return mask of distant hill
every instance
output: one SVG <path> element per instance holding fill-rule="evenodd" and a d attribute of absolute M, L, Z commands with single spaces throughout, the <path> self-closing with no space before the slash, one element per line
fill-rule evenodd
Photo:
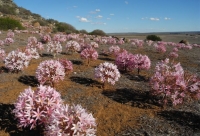
<path fill-rule="evenodd" d="M 52 31 L 58 31 L 70 33 L 74 33 L 79 32 L 76 29 L 76 28 L 69 24 L 64 22 L 60 22 L 56 20 L 52 19 L 46 19 L 41 16 L 41 15 L 34 13 L 33 13 L 29 10 L 26 9 L 22 7 L 17 6 L 13 1 L 14 0 L 0 0 L 0 17 L 9 17 L 20 21 L 21 22 L 31 22 L 32 24 L 32 25 L 37 22 L 41 26 L 50 26 L 54 28 Z"/>

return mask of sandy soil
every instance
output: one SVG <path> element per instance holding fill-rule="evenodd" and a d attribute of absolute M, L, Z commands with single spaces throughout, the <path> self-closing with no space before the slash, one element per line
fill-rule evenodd
<path fill-rule="evenodd" d="M 101 88 L 102 83 L 94 79 L 94 68 L 101 63 L 106 61 L 114 63 L 114 57 L 100 54 L 98 60 L 92 61 L 90 66 L 86 66 L 86 62 L 81 59 L 79 53 L 75 53 L 70 55 L 66 54 L 59 54 L 56 59 L 59 58 L 67 58 L 73 62 L 74 71 L 70 75 L 66 76 L 64 80 L 55 85 L 56 90 L 60 92 L 64 101 L 69 104 L 81 104 L 89 112 L 93 113 L 98 125 L 97 128 L 97 136 L 132 136 L 167 135 L 192 135 L 197 134 L 200 130 L 200 116 L 199 103 L 197 102 L 186 103 L 178 107 L 168 107 L 164 110 L 149 94 L 149 87 L 148 80 L 153 73 L 154 69 L 156 63 L 167 56 L 171 48 L 170 46 L 165 54 L 159 54 L 153 48 L 149 46 L 139 49 L 128 44 L 119 46 L 134 54 L 139 53 L 148 55 L 152 62 L 151 70 L 147 71 L 141 71 L 140 76 L 137 76 L 136 70 L 130 73 L 122 73 L 119 81 L 113 86 L 107 84 L 105 89 Z M 21 72 L 17 74 L 8 72 L 3 66 L 4 66 L 3 62 L 0 63 L 1 68 L 0 79 L 0 136 L 26 136 L 43 135 L 38 130 L 20 129 L 17 128 L 17 123 L 11 113 L 13 108 L 13 104 L 16 100 L 20 92 L 29 87 L 36 88 L 38 84 L 37 80 L 35 78 L 35 70 L 41 61 L 54 58 L 50 55 L 43 55 L 40 59 L 31 61 L 30 65 Z M 180 62 L 183 68 L 199 75 L 200 75 L 200 48 L 195 47 L 191 50 L 179 50 L 179 56 L 175 61 Z M 26 46 L 28 36 L 34 36 L 38 37 L 38 35 L 30 34 L 19 34 L 15 36 L 15 43 L 4 47 L 7 53 L 12 50 Z M 161 38 L 167 41 L 178 42 L 183 39 L 187 39 L 190 43 L 197 42 L 200 38 L 199 34 L 196 39 L 185 35 L 162 35 Z M 101 49 L 108 49 L 109 45 L 100 45 L 98 52 L 100 53 Z M 145 36 L 131 36 L 131 38 L 145 39 Z M 0 35 L 0 39 L 4 39 L 6 36 L 6 32 Z"/>

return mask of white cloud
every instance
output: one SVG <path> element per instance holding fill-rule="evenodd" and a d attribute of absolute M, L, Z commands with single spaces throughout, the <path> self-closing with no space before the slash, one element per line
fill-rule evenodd
<path fill-rule="evenodd" d="M 73 8 L 77 8 L 77 6 L 73 6 Z"/>
<path fill-rule="evenodd" d="M 114 14 L 112 13 L 109 15 L 114 16 Z"/>
<path fill-rule="evenodd" d="M 161 19 L 157 18 L 150 18 L 150 20 L 155 21 L 159 21 Z"/>
<path fill-rule="evenodd" d="M 80 16 L 76 16 L 76 18 L 82 18 Z"/>
<path fill-rule="evenodd" d="M 86 18 L 82 17 L 78 20 L 81 22 L 88 22 L 90 21 Z"/>
<path fill-rule="evenodd" d="M 167 20 L 171 20 L 171 18 L 164 17 L 166 18 L 163 19 Z"/>
<path fill-rule="evenodd" d="M 128 1 L 125 1 L 125 4 L 128 4 Z"/>
<path fill-rule="evenodd" d="M 112 18 L 107 18 L 107 20 L 110 20 Z"/>
<path fill-rule="evenodd" d="M 99 19 L 103 17 L 104 16 L 99 15 L 95 18 L 99 18 Z"/>
<path fill-rule="evenodd" d="M 100 12 L 100 9 L 97 9 L 94 11 L 99 12 Z"/>

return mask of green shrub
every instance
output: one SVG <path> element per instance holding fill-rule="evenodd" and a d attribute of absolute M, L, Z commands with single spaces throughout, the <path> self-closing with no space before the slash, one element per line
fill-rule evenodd
<path fill-rule="evenodd" d="M 92 35 L 95 35 L 106 36 L 106 33 L 104 31 L 97 29 L 95 30 L 94 30 L 88 34 Z"/>
<path fill-rule="evenodd" d="M 153 35 L 148 35 L 146 38 L 146 40 L 158 41 L 162 41 L 162 40 L 159 36 Z"/>
<path fill-rule="evenodd" d="M 55 24 L 57 31 L 62 32 L 66 32 L 67 34 L 70 33 L 75 33 L 78 31 L 71 25 L 66 23 L 60 22 L 58 23 L 56 23 L 56 26 Z"/>
<path fill-rule="evenodd" d="M 88 32 L 87 31 L 83 29 L 83 30 L 78 31 L 83 34 L 88 34 Z"/>
<path fill-rule="evenodd" d="M 10 29 L 14 30 L 14 29 L 18 28 L 18 30 L 23 30 L 24 28 L 18 20 L 17 22 L 17 20 L 6 17 L 7 18 L 0 18 L 0 30 L 6 30 Z"/>

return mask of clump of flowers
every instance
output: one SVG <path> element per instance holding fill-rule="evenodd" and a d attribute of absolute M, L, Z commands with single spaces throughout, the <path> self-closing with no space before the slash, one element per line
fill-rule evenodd
<path fill-rule="evenodd" d="M 90 45 L 92 48 L 98 48 L 99 47 L 98 43 L 94 42 L 91 42 Z"/>
<path fill-rule="evenodd" d="M 151 92 L 154 96 L 155 95 L 161 96 L 160 104 L 161 102 L 164 106 L 168 103 L 173 102 L 171 103 L 175 106 L 183 103 L 184 99 L 191 97 L 194 98 L 200 98 L 200 81 L 196 76 L 189 74 L 185 72 L 180 64 L 181 63 L 170 63 L 168 58 L 163 61 L 159 62 L 158 62 L 156 66 L 154 75 L 152 76 L 150 80 Z"/>
<path fill-rule="evenodd" d="M 118 46 L 110 46 L 109 49 L 109 53 L 114 55 L 117 56 L 117 55 L 120 51 L 120 47 Z"/>
<path fill-rule="evenodd" d="M 30 60 L 28 56 L 23 52 L 22 52 L 18 49 L 19 50 L 12 51 L 9 53 L 8 54 L 5 59 L 4 61 L 5 63 L 5 67 L 9 69 L 10 71 L 14 72 L 18 72 L 22 70 L 23 70 L 24 67 L 28 67 L 29 61 Z"/>
<path fill-rule="evenodd" d="M 48 43 L 47 46 L 47 52 L 49 52 L 53 53 L 54 58 L 58 53 L 62 52 L 62 44 L 61 46 L 60 42 L 56 41 L 52 41 Z"/>
<path fill-rule="evenodd" d="M 93 48 L 87 48 L 83 50 L 82 50 L 80 54 L 81 58 L 83 59 L 87 59 L 88 65 L 89 67 L 90 61 L 91 60 L 96 60 L 98 58 L 98 54 L 96 50 Z"/>
<path fill-rule="evenodd" d="M 133 62 L 134 68 L 137 68 L 138 70 L 138 76 L 140 71 L 140 70 L 145 69 L 143 70 L 148 70 L 150 68 L 151 64 L 151 62 L 148 56 L 146 55 L 145 55 L 138 54 L 134 55 L 134 61 Z"/>
<path fill-rule="evenodd" d="M 31 48 L 27 47 L 24 52 L 25 53 L 28 58 L 29 56 L 30 61 L 32 59 L 38 59 L 40 56 L 36 48 Z"/>
<path fill-rule="evenodd" d="M 3 47 L 5 43 L 4 42 L 3 40 L 0 40 L 0 47 Z"/>
<path fill-rule="evenodd" d="M 23 91 L 25 92 L 21 92 L 17 100 L 14 105 L 15 108 L 14 108 L 13 112 L 15 116 L 18 121 L 18 126 L 21 127 L 30 127 L 30 129 L 32 129 L 39 125 L 42 126 L 47 124 L 49 120 L 49 118 L 55 110 L 63 104 L 60 93 L 55 90 L 55 89 L 48 86 L 39 85 L 35 91 L 31 89 L 31 87 L 28 88 Z"/>
<path fill-rule="evenodd" d="M 68 41 L 66 45 L 66 48 L 67 52 L 72 52 L 70 53 L 76 52 L 81 50 L 81 47 L 78 42 L 74 41 Z"/>
<path fill-rule="evenodd" d="M 157 52 L 161 53 L 165 53 L 166 51 L 166 46 L 162 43 L 160 43 L 156 44 L 155 42 L 154 47 L 155 47 Z"/>
<path fill-rule="evenodd" d="M 118 81 L 120 77 L 120 73 L 118 69 L 117 70 L 117 66 L 111 63 L 105 62 L 103 63 L 102 63 L 97 67 L 95 69 L 95 77 L 96 79 L 100 79 L 100 81 L 104 83 L 104 87 L 105 86 L 105 82 L 107 82 L 113 85 L 114 85 L 116 81 Z"/>
<path fill-rule="evenodd" d="M 71 61 L 66 59 L 59 59 L 58 61 L 62 64 L 65 70 L 65 73 L 68 73 L 73 71 L 73 65 Z"/>
<path fill-rule="evenodd" d="M 50 123 L 49 124 L 46 128 L 47 132 L 46 133 L 47 136 L 51 136 L 66 135 L 73 136 L 77 135 L 90 136 L 88 135 L 94 136 L 96 132 L 96 126 L 95 119 L 92 114 L 87 112 L 82 106 L 78 105 L 74 105 L 70 106 L 66 104 L 67 105 L 62 105 L 60 108 L 55 110 L 52 115 L 50 119 Z"/>
<path fill-rule="evenodd" d="M 128 71 L 132 71 L 134 69 L 134 65 L 135 57 L 133 54 L 129 53 L 125 50 L 123 51 L 120 53 L 119 52 L 115 60 L 115 64 L 116 64 L 119 70 L 127 72 Z"/>
<path fill-rule="evenodd" d="M 0 48 L 0 59 L 4 60 L 6 55 L 5 50 L 4 50 Z"/>
<path fill-rule="evenodd" d="M 9 38 L 9 37 L 5 39 L 4 42 L 6 45 L 10 45 L 10 44 L 14 43 L 14 42 L 13 38 Z"/>
<path fill-rule="evenodd" d="M 61 80 L 63 80 L 65 75 L 65 70 L 63 66 L 59 61 L 55 60 L 46 60 L 42 62 L 41 62 L 38 67 L 36 71 L 36 78 L 38 79 L 39 83 L 43 85 L 44 84 L 49 84 L 54 87 L 54 84 L 60 81 Z"/>
<path fill-rule="evenodd" d="M 43 35 L 41 36 L 41 40 L 43 43 L 47 43 L 51 41 L 51 36 L 49 35 Z"/>

